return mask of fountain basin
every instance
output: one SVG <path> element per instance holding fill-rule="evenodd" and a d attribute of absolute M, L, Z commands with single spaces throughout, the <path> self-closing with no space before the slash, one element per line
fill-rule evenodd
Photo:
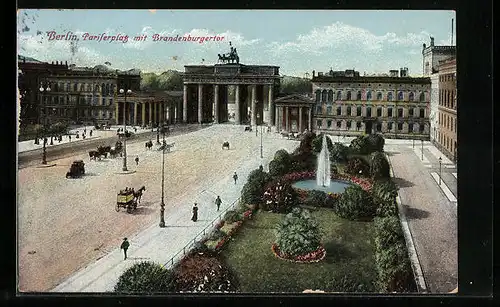
<path fill-rule="evenodd" d="M 347 181 L 341 180 L 331 179 L 329 186 L 318 186 L 316 179 L 311 179 L 309 180 L 303 180 L 295 182 L 291 186 L 298 189 L 307 190 L 316 190 L 328 193 L 334 193 L 338 194 L 343 193 L 346 188 L 355 184 Z"/>

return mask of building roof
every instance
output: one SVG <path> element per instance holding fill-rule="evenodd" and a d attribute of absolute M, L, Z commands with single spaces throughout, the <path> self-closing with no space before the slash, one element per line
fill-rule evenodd
<path fill-rule="evenodd" d="M 337 83 L 395 83 L 399 84 L 403 83 L 412 84 L 430 84 L 431 82 L 429 77 L 399 77 L 377 76 L 370 76 L 348 77 L 342 77 L 328 76 L 322 75 L 324 76 L 316 76 L 312 78 L 312 82 Z"/>
<path fill-rule="evenodd" d="M 19 62 L 34 63 L 47 63 L 45 62 L 44 62 L 37 60 L 33 58 L 20 55 L 18 55 L 18 60 Z"/>
<path fill-rule="evenodd" d="M 315 102 L 314 100 L 307 96 L 298 94 L 292 94 L 277 99 L 273 101 L 276 104 L 314 104 Z"/>

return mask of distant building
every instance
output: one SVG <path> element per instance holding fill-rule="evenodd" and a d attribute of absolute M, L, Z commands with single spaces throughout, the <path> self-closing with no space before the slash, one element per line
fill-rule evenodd
<path fill-rule="evenodd" d="M 343 74 L 320 74 L 316 76 L 314 71 L 312 80 L 315 105 L 313 115 L 313 124 L 311 128 L 315 131 L 338 135 L 359 135 L 363 133 L 381 133 L 390 138 L 410 138 L 429 139 L 429 125 L 430 79 L 425 77 L 414 78 L 408 76 L 408 68 L 402 68 L 399 72 L 395 70 L 390 72 L 390 76 L 359 76 L 358 72 L 347 71 Z"/>
<path fill-rule="evenodd" d="M 457 148 L 457 103 L 456 66 L 456 58 L 451 58 L 440 62 L 439 69 L 439 96 L 438 119 L 438 125 L 439 123 L 437 142 L 438 148 L 447 156 L 455 161 L 456 161 Z"/>

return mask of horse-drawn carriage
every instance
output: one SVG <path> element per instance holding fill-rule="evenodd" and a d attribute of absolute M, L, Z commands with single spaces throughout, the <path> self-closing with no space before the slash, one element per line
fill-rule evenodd
<path fill-rule="evenodd" d="M 228 141 L 224 141 L 226 142 L 223 142 L 222 147 L 222 149 L 227 148 L 229 150 L 230 149 L 230 145 Z"/>
<path fill-rule="evenodd" d="M 127 190 L 121 190 L 117 195 L 117 200 L 116 211 L 118 212 L 121 208 L 125 208 L 127 211 L 127 213 L 132 213 L 132 210 L 135 210 L 137 207 L 137 200 L 134 194 L 134 191 L 130 189 L 131 190 L 125 189 Z"/>
<path fill-rule="evenodd" d="M 174 147 L 175 143 L 171 143 L 169 144 L 165 142 L 165 143 L 162 144 L 158 149 L 158 151 L 165 150 L 166 152 L 170 152 L 172 147 Z"/>
<path fill-rule="evenodd" d="M 81 160 L 77 160 L 73 162 L 70 168 L 69 172 L 66 173 L 66 178 L 76 178 L 80 177 L 85 174 L 84 162 Z"/>

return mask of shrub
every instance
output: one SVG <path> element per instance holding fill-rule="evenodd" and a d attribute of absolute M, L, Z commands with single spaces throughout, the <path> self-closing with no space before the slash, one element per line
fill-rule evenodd
<path fill-rule="evenodd" d="M 405 242 L 404 235 L 402 231 L 399 219 L 395 216 L 390 216 L 388 217 L 377 217 L 374 219 L 375 243 L 376 249 L 381 250 L 385 249 L 399 242 Z"/>
<path fill-rule="evenodd" d="M 370 145 L 367 138 L 364 136 L 359 136 L 352 140 L 349 147 L 352 153 L 363 154 L 368 154 L 370 150 Z"/>
<path fill-rule="evenodd" d="M 333 285 L 331 291 L 334 292 L 372 292 L 375 290 L 372 284 L 368 283 L 369 284 L 360 283 L 359 279 L 349 275 L 343 275 L 342 277 L 333 279 Z"/>
<path fill-rule="evenodd" d="M 377 216 L 393 216 L 397 215 L 397 209 L 395 201 L 397 194 L 398 189 L 396 185 L 390 180 L 385 180 L 375 181 L 371 190 L 372 196 L 374 203 L 378 205 L 377 212 Z"/>
<path fill-rule="evenodd" d="M 374 152 L 371 154 L 371 158 L 370 173 L 373 180 L 377 180 L 386 179 L 390 178 L 390 168 L 389 163 L 385 155 L 381 152 Z"/>
<path fill-rule="evenodd" d="M 262 197 L 264 190 L 264 188 L 268 182 L 272 179 L 268 173 L 264 172 L 262 166 L 258 167 L 260 168 L 254 170 L 249 174 L 247 182 L 244 186 L 242 190 L 241 196 L 241 200 L 245 205 L 249 204 L 258 205 L 262 202 Z"/>
<path fill-rule="evenodd" d="M 144 262 L 136 263 L 126 270 L 119 278 L 118 282 L 114 288 L 114 292 L 127 293 L 154 293 L 171 292 L 172 290 L 171 276 L 170 271 L 164 269 L 161 265 L 146 261 Z"/>
<path fill-rule="evenodd" d="M 319 207 L 328 207 L 332 208 L 332 202 L 328 200 L 330 197 L 324 192 L 316 190 L 310 190 L 312 191 L 308 191 L 308 194 L 305 200 L 305 204 L 310 206 Z"/>
<path fill-rule="evenodd" d="M 293 209 L 291 213 L 287 214 L 283 220 L 278 225 L 275 232 L 276 236 L 276 243 L 281 253 L 285 255 L 295 257 L 316 251 L 320 246 L 320 242 L 321 234 L 317 222 L 313 219 L 308 211 L 297 207 Z"/>
<path fill-rule="evenodd" d="M 348 173 L 356 176 L 369 175 L 370 168 L 368 164 L 363 160 L 359 158 L 356 157 L 349 160 L 344 170 Z"/>
<path fill-rule="evenodd" d="M 313 146 L 312 143 L 316 136 L 316 134 L 312 132 L 306 132 L 308 133 L 304 134 L 298 147 L 293 153 L 294 155 L 311 154 L 312 154 L 313 150 Z"/>
<path fill-rule="evenodd" d="M 285 213 L 290 212 L 292 208 L 298 204 L 298 195 L 296 191 L 292 188 L 291 184 L 286 181 L 279 180 L 275 183 L 269 184 L 263 196 L 263 209 L 272 211 L 276 213 Z"/>
<path fill-rule="evenodd" d="M 374 216 L 376 212 L 376 207 L 373 202 L 370 194 L 357 185 L 353 185 L 346 188 L 339 198 L 335 208 L 336 213 L 341 217 L 353 220 L 368 218 L 370 218 Z"/>
<path fill-rule="evenodd" d="M 318 153 L 322 151 L 321 150 L 323 145 L 323 135 L 325 134 L 319 134 L 313 139 L 312 143 L 313 151 L 314 153 Z M 332 152 L 333 148 L 333 144 L 329 136 L 326 136 L 327 144 L 327 145 L 329 152 Z"/>
<path fill-rule="evenodd" d="M 212 230 L 207 237 L 209 240 L 213 240 L 215 241 L 219 240 L 225 236 L 225 233 L 221 230 L 218 228 L 216 228 Z"/>
<path fill-rule="evenodd" d="M 403 242 L 399 242 L 384 249 L 377 250 L 375 256 L 375 261 L 377 272 L 377 287 L 379 292 L 407 292 L 412 281 L 412 272 L 411 265 L 408 258 L 405 244 Z"/>
<path fill-rule="evenodd" d="M 270 162 L 269 167 L 269 174 L 273 177 L 279 177 L 283 175 L 284 175 L 290 171 L 292 164 L 291 156 L 290 155 L 286 150 L 282 149 L 283 150 L 278 150 L 275 154 L 274 159 Z"/>
<path fill-rule="evenodd" d="M 344 145 L 341 143 L 336 143 L 332 146 L 332 150 L 330 152 L 330 159 L 332 162 L 336 162 L 338 163 L 343 162 L 347 160 L 348 151 L 348 147 Z"/>
<path fill-rule="evenodd" d="M 242 220 L 241 213 L 235 210 L 228 210 L 224 216 L 224 220 L 226 221 L 226 224 L 232 223 Z"/>
<path fill-rule="evenodd" d="M 385 140 L 382 135 L 378 134 L 370 134 L 366 136 L 367 142 L 369 146 L 369 151 L 372 152 L 378 151 L 379 152 L 383 152 L 384 148 Z"/>
<path fill-rule="evenodd" d="M 185 258 L 184 258 L 174 270 L 174 282 L 176 291 L 201 292 L 237 291 L 236 281 L 234 275 L 226 265 L 216 257 L 211 257 L 204 255 L 195 254 Z"/>

